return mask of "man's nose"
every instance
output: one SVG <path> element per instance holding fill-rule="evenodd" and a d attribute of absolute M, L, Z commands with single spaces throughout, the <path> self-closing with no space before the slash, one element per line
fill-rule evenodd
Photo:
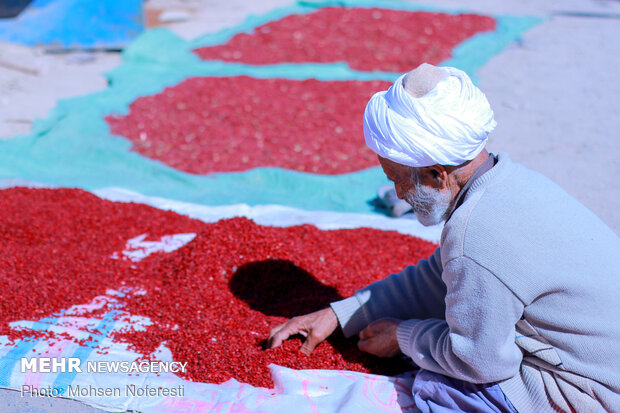
<path fill-rule="evenodd" d="M 397 184 L 394 185 L 396 193 L 396 194 L 399 199 L 403 200 L 405 199 L 404 196 L 405 193 L 401 185 Z"/>

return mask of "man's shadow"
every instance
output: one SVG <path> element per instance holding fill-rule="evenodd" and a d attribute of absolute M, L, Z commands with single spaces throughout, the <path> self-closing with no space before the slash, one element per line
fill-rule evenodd
<path fill-rule="evenodd" d="M 236 297 L 245 302 L 253 309 L 269 316 L 279 316 L 289 318 L 310 313 L 328 307 L 331 302 L 337 301 L 343 298 L 334 287 L 323 284 L 307 271 L 288 260 L 271 259 L 249 263 L 239 267 L 229 282 L 230 290 Z M 357 347 L 357 337 L 348 339 L 344 337 L 340 328 L 326 340 L 343 356 L 346 361 L 360 363 L 372 373 L 386 375 L 394 375 L 412 369 L 412 365 L 401 357 L 386 359 L 376 357 L 359 351 Z"/>

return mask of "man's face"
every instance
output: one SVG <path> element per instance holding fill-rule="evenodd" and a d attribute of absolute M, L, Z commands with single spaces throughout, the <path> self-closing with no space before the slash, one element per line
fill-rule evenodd
<path fill-rule="evenodd" d="M 388 179 L 394 183 L 395 188 L 398 198 L 402 199 L 411 205 L 419 222 L 425 226 L 430 226 L 438 224 L 445 220 L 451 205 L 452 199 L 452 195 L 449 191 L 445 191 L 423 184 L 422 181 L 420 168 L 413 168 L 399 164 L 384 158 L 379 157 L 382 168 Z"/>

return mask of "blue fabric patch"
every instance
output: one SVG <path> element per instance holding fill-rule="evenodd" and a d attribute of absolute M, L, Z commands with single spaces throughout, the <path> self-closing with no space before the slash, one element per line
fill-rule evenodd
<path fill-rule="evenodd" d="M 142 0 L 109 0 L 103 1 L 81 0 L 35 0 L 18 17 L 0 22 L 0 40 L 31 46 L 36 45 L 45 45 L 49 49 L 63 50 L 70 49 L 121 49 L 142 32 L 143 28 L 142 5 Z"/>

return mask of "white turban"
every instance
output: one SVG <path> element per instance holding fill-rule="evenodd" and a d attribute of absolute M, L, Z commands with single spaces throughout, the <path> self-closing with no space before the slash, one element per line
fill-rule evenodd
<path fill-rule="evenodd" d="M 402 76 L 386 91 L 376 93 L 369 101 L 364 114 L 364 132 L 366 144 L 381 157 L 389 159 L 397 163 L 414 167 L 422 167 L 436 164 L 447 165 L 459 165 L 476 157 L 484 148 L 488 135 L 496 126 L 490 106 L 484 94 L 477 88 L 463 71 L 450 67 L 437 68 L 446 72 L 447 76 L 425 95 L 416 98 L 405 90 L 403 83 L 406 74 Z"/>

